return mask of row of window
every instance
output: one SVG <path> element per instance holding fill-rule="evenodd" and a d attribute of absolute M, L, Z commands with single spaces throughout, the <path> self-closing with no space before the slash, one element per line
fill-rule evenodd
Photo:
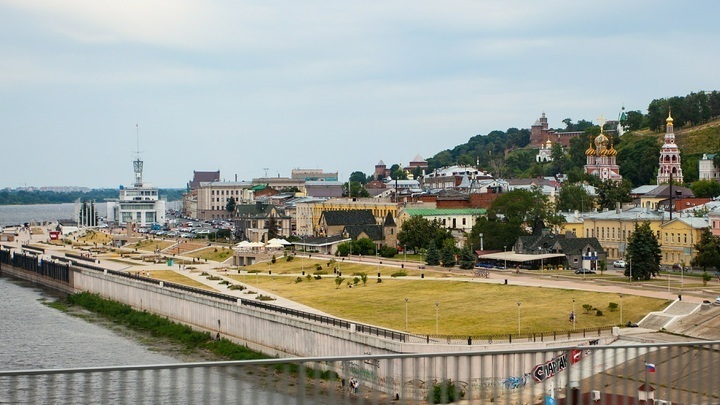
<path fill-rule="evenodd" d="M 619 228 L 609 227 L 610 228 L 602 227 L 586 230 L 586 237 L 595 237 L 596 231 L 599 240 L 604 240 L 609 239 L 613 240 L 617 239 L 622 240 L 626 240 L 626 237 L 630 238 L 632 231 L 627 231 L 623 229 L 621 233 Z M 688 244 L 688 233 L 666 233 L 664 235 L 664 244 L 672 244 L 677 243 Z M 660 241 L 661 234 L 658 230 L 656 236 Z"/>
<path fill-rule="evenodd" d="M 226 195 L 230 196 L 231 195 L 235 195 L 235 196 L 239 195 L 239 190 L 213 190 L 215 189 L 211 190 L 211 195 Z"/>

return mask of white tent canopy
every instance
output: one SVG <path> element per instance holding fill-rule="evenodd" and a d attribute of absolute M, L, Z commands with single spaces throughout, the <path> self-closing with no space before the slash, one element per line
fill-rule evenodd
<path fill-rule="evenodd" d="M 270 239 L 267 243 L 269 245 L 277 244 L 287 246 L 285 245 L 289 245 L 293 244 L 284 239 L 280 238 L 272 238 L 274 239 Z"/>

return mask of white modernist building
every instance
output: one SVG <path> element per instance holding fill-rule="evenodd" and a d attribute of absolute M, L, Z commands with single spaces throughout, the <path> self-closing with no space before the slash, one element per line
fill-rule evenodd
<path fill-rule="evenodd" d="M 154 224 L 164 224 L 166 221 L 166 201 L 159 198 L 159 189 L 154 187 L 150 184 L 144 183 L 142 177 L 143 161 L 138 158 L 133 162 L 135 176 L 135 180 L 132 187 L 121 187 L 119 191 L 119 199 L 107 202 L 107 207 L 108 221 L 113 221 L 122 226 L 132 223 L 141 227 L 148 226 Z"/>

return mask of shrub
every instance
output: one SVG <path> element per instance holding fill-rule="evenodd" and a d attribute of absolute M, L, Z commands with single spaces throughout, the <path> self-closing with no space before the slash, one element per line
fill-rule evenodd
<path fill-rule="evenodd" d="M 295 281 L 297 283 L 299 283 L 303 281 L 302 277 L 298 276 Z"/>
<path fill-rule="evenodd" d="M 603 316 L 603 311 L 601 310 L 597 310 L 596 312 L 596 316 Z"/>
<path fill-rule="evenodd" d="M 271 301 L 276 299 L 262 294 L 261 294 L 257 296 L 257 299 L 261 301 Z"/>
<path fill-rule="evenodd" d="M 305 276 L 308 281 L 312 280 L 312 276 L 309 274 L 308 274 Z"/>
<path fill-rule="evenodd" d="M 323 277 L 319 274 L 317 274 L 313 277 L 317 280 L 319 280 Z M 308 276 L 309 278 L 309 275 Z"/>
<path fill-rule="evenodd" d="M 616 311 L 618 308 L 618 304 L 613 302 L 610 302 L 608 306 L 608 309 L 612 312 Z"/>
<path fill-rule="evenodd" d="M 294 256 L 290 255 L 287 255 L 289 256 L 286 256 L 286 261 L 288 262 L 294 260 Z"/>
<path fill-rule="evenodd" d="M 273 255 L 271 259 L 271 263 L 274 264 L 275 264 L 277 260 L 275 255 L 273 253 Z"/>
<path fill-rule="evenodd" d="M 455 402 L 456 395 L 460 397 L 456 399 L 463 399 L 465 392 L 456 387 L 452 380 L 446 380 L 439 383 L 434 383 L 433 388 L 431 392 L 431 396 L 430 401 L 435 404 L 441 403 L 445 404 Z"/>
<path fill-rule="evenodd" d="M 382 279 L 380 278 L 378 278 L 377 281 L 377 283 L 382 283 Z"/>
<path fill-rule="evenodd" d="M 361 281 L 359 277 L 358 278 L 357 276 L 353 278 L 352 282 L 355 286 L 356 285 Z"/>
<path fill-rule="evenodd" d="M 322 269 L 323 269 L 321 264 L 317 263 L 316 262 L 315 267 L 317 271 L 322 271 Z"/>
<path fill-rule="evenodd" d="M 582 307 L 584 309 L 585 313 L 589 313 L 593 308 L 594 307 L 590 304 L 583 304 Z"/>
<path fill-rule="evenodd" d="M 391 277 L 402 277 L 407 276 L 407 273 L 404 271 L 398 271 L 396 272 L 391 274 Z"/>

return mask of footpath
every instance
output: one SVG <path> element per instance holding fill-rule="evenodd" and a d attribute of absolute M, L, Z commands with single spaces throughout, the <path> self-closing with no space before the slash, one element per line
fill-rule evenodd
<path fill-rule="evenodd" d="M 555 276 L 531 274 L 509 270 L 490 270 L 482 278 L 468 272 L 467 277 L 457 276 L 457 270 L 453 271 L 440 268 L 439 271 L 453 273 L 453 277 L 432 276 L 437 272 L 429 271 L 421 277 L 407 275 L 407 279 L 429 279 L 439 281 L 465 281 L 477 283 L 500 284 L 509 284 L 521 286 L 565 289 L 651 297 L 673 301 L 664 311 L 648 314 L 639 324 L 640 328 L 621 328 L 622 333 L 630 335 L 645 334 L 667 328 L 672 324 L 694 314 L 707 313 L 708 297 L 701 294 L 683 294 L 682 299 L 674 292 L 669 289 L 667 291 L 604 283 L 581 279 L 571 279 Z M 262 277 L 275 277 L 267 274 L 230 270 L 229 259 L 225 263 L 211 262 L 201 262 L 168 266 L 161 270 L 171 270 L 213 290 L 245 300 L 256 300 L 259 295 L 274 298 L 273 305 L 326 316 L 330 315 L 316 309 L 282 297 L 272 292 L 260 288 L 252 281 Z M 161 269 L 161 265 L 128 258 L 118 259 L 110 259 L 101 254 L 96 257 L 97 265 L 113 270 L 137 273 L 151 277 L 153 272 Z M 44 258 L 49 259 L 51 255 L 62 256 L 69 252 L 77 254 L 78 250 L 68 246 L 43 244 L 48 238 L 47 232 L 32 234 L 25 229 L 15 242 L 3 242 L 5 246 L 21 249 L 21 243 L 42 246 L 45 250 Z M 395 261 L 372 257 L 364 257 L 356 259 L 345 258 L 343 262 L 369 264 L 385 267 L 403 268 L 417 265 L 400 261 Z M 193 262 L 192 257 L 181 255 L 193 251 L 189 250 L 173 256 L 179 262 Z M 229 289 L 222 281 L 243 285 L 246 289 Z M 331 256 L 313 253 L 313 258 L 330 259 Z M 229 276 L 243 275 L 242 282 Z M 251 290 L 256 294 L 247 294 Z M 417 268 L 424 269 L 422 264 Z"/>

